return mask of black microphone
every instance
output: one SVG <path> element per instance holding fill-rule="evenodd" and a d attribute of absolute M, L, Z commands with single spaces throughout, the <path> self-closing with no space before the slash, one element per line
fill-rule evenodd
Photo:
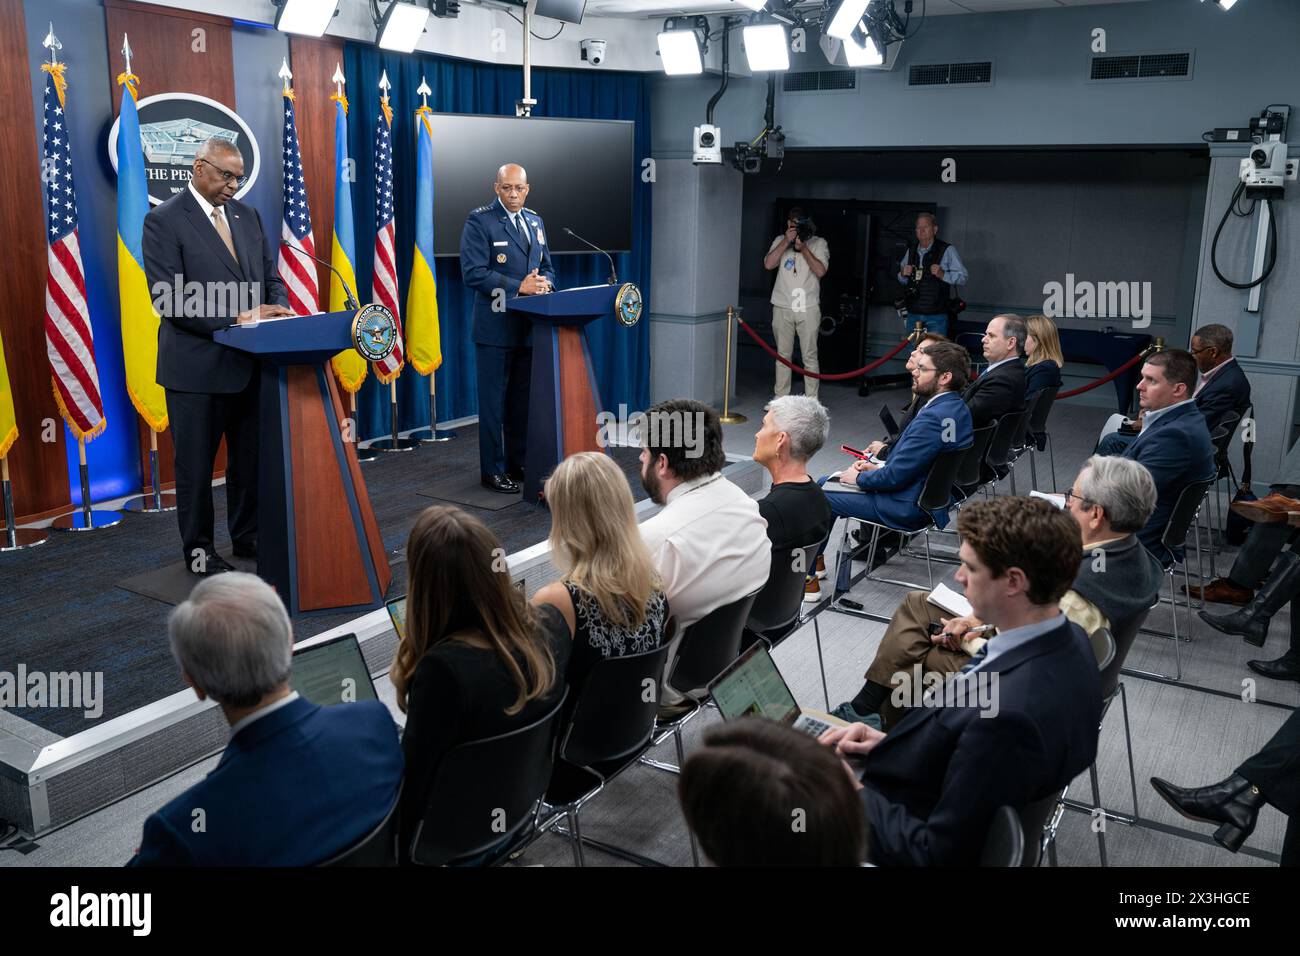
<path fill-rule="evenodd" d="M 607 284 L 615 285 L 619 283 L 613 259 L 608 252 L 573 232 L 574 231 L 567 226 L 563 228 L 564 232 L 596 251 L 604 255 L 609 261 L 611 268 L 611 274 Z"/>
<path fill-rule="evenodd" d="M 341 274 L 330 262 L 319 258 L 294 243 L 283 240 L 286 245 L 330 269 L 339 279 L 347 297 L 347 309 L 356 311 L 360 309 L 359 302 Z"/>

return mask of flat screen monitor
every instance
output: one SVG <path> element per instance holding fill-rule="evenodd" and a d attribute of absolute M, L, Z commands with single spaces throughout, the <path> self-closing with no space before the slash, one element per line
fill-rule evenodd
<path fill-rule="evenodd" d="M 535 15 L 577 24 L 581 23 L 585 10 L 587 0 L 538 0 L 535 10 Z"/>
<path fill-rule="evenodd" d="M 546 240 L 553 255 L 592 251 L 563 231 L 566 226 L 600 248 L 613 252 L 631 251 L 633 187 L 640 170 L 634 159 L 634 124 L 630 121 L 511 117 L 437 113 L 431 115 L 434 148 L 433 165 L 435 189 L 435 256 L 458 256 L 461 234 L 468 214 L 475 208 L 496 201 L 493 185 L 498 167 L 515 162 L 526 168 L 531 189 L 525 205 L 540 214 L 546 226 Z"/>

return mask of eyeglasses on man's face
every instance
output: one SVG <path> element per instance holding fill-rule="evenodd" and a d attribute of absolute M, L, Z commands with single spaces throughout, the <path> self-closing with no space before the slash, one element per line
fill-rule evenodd
<path fill-rule="evenodd" d="M 209 166 L 219 174 L 225 184 L 235 183 L 238 187 L 242 187 L 247 181 L 247 176 L 238 175 L 230 171 L 216 165 L 205 159 L 200 158 L 199 161 Z"/>
<path fill-rule="evenodd" d="M 1072 488 L 1067 488 L 1064 493 L 1064 497 L 1068 506 L 1070 499 L 1078 500 L 1081 507 L 1087 508 L 1093 506 L 1094 502 L 1074 493 Z"/>

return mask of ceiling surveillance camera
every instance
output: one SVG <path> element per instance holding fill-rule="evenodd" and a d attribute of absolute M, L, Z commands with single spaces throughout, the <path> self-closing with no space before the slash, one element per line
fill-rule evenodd
<path fill-rule="evenodd" d="M 706 124 L 694 128 L 694 139 L 693 164 L 722 164 L 721 129 L 715 126 Z"/>
<path fill-rule="evenodd" d="M 606 58 L 607 41 L 603 39 L 582 39 L 580 43 L 581 50 L 580 59 L 593 65 L 597 66 L 602 64 Z"/>

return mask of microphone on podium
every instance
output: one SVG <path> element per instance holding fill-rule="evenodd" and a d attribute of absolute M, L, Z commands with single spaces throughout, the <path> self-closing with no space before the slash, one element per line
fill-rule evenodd
<path fill-rule="evenodd" d="M 285 245 L 301 253 L 311 259 L 327 267 L 338 277 L 347 297 L 346 307 L 350 310 L 360 310 L 359 301 L 341 274 L 331 263 L 316 256 L 294 243 L 283 239 Z"/>
<path fill-rule="evenodd" d="M 608 252 L 575 233 L 573 230 L 566 226 L 562 229 L 566 233 L 594 250 L 604 255 L 609 261 L 611 268 L 611 274 L 607 284 L 617 285 L 618 281 L 614 261 Z"/>

